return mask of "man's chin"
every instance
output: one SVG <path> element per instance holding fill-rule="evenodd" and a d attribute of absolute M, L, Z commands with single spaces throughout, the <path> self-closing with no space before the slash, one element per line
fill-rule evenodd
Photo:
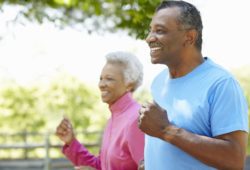
<path fill-rule="evenodd" d="M 155 58 L 151 58 L 151 63 L 154 64 L 159 64 L 158 60 Z"/>

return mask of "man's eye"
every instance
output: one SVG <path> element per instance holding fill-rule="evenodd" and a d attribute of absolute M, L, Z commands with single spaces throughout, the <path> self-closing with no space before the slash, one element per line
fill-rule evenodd
<path fill-rule="evenodd" d="M 158 34 L 162 34 L 166 32 L 163 30 L 157 30 L 156 33 Z"/>

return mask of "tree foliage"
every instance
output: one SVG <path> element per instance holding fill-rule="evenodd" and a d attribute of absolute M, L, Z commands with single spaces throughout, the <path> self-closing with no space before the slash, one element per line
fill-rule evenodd
<path fill-rule="evenodd" d="M 104 31 L 102 30 L 114 31 L 118 29 L 123 29 L 127 30 L 129 34 L 134 36 L 137 38 L 145 38 L 150 20 L 154 12 L 156 6 L 159 4 L 160 0 L 0 0 L 1 7 L 5 5 L 10 5 L 22 7 L 17 17 L 20 16 L 24 16 L 32 21 L 38 21 L 40 24 L 46 20 L 50 21 L 61 27 L 65 26 L 74 25 L 81 25 L 85 30 L 86 28 L 89 32 Z"/>
<path fill-rule="evenodd" d="M 45 132 L 48 130 L 53 131 L 64 115 L 71 119 L 76 130 L 98 130 L 102 128 L 105 122 L 105 107 L 100 104 L 101 102 L 96 91 L 85 85 L 77 79 L 68 75 L 61 75 L 46 85 L 42 84 L 31 86 L 23 86 L 16 84 L 9 85 L 5 87 L 1 87 L 0 94 L 0 126 L 1 132 L 12 132 L 27 131 L 32 132 L 36 131 Z M 101 114 L 99 111 L 103 110 Z"/>
<path fill-rule="evenodd" d="M 0 119 L 2 123 L 0 125 L 0 129 L 4 130 L 6 133 L 7 131 L 17 129 L 21 131 L 31 129 L 35 131 L 36 130 L 40 128 L 38 127 L 44 126 L 45 122 L 44 118 L 40 116 L 35 116 L 37 115 L 36 106 L 37 92 L 37 88 L 27 88 L 13 84 L 14 85 L 10 86 L 1 89 L 0 108 Z"/>

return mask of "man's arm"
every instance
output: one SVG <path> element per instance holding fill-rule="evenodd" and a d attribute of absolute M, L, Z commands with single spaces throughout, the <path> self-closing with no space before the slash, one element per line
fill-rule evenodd
<path fill-rule="evenodd" d="M 184 151 L 188 153 L 197 159 L 210 166 L 214 167 L 218 169 L 243 169 L 244 165 L 246 151 L 247 141 L 248 136 L 246 132 L 240 131 L 236 131 L 226 134 L 218 136 L 214 138 L 194 134 L 185 130 L 186 129 L 179 128 L 171 124 L 168 119 L 166 111 L 156 104 L 149 103 L 149 104 L 142 106 L 141 111 L 140 109 L 139 127 L 143 132 L 151 136 L 157 137 L 176 146 Z"/>
<path fill-rule="evenodd" d="M 247 141 L 247 133 L 242 131 L 237 131 L 222 135 L 215 137 L 217 138 L 212 138 L 191 133 L 183 129 L 177 128 L 173 126 L 169 126 L 167 131 L 166 129 L 161 138 L 166 141 L 178 147 L 206 164 L 219 169 L 243 169 L 244 165 L 246 151 Z"/>

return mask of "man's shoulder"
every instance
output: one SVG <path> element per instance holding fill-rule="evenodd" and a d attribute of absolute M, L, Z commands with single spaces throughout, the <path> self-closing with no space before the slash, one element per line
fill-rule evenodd
<path fill-rule="evenodd" d="M 222 80 L 229 79 L 233 78 L 234 80 L 234 76 L 228 71 L 230 70 L 228 70 L 222 66 L 216 63 L 209 59 L 207 63 L 207 67 L 208 66 L 206 70 L 207 76 L 205 77 L 210 78 L 211 78 L 215 80 Z"/>

